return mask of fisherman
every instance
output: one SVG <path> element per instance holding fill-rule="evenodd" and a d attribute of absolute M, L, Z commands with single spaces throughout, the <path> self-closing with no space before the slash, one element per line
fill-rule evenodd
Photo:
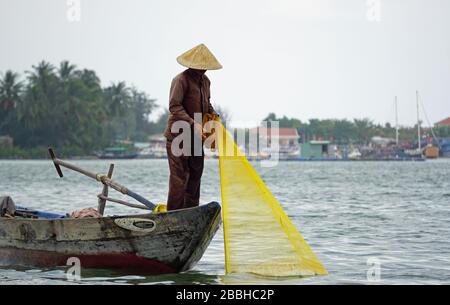
<path fill-rule="evenodd" d="M 170 173 L 167 206 L 168 210 L 173 210 L 198 206 L 199 204 L 201 177 L 203 172 L 204 162 L 204 157 L 203 146 L 199 151 L 195 149 L 195 144 L 199 141 L 194 141 L 194 137 L 199 137 L 202 144 L 202 133 L 203 135 L 202 119 L 194 121 L 194 117 L 202 117 L 207 114 L 218 116 L 210 102 L 210 81 L 205 74 L 206 70 L 214 70 L 221 69 L 222 66 L 215 57 L 203 43 L 178 56 L 177 62 L 188 69 L 177 75 L 172 81 L 169 99 L 169 117 L 164 135 L 167 139 L 166 146 Z M 191 136 L 190 138 L 191 144 L 187 154 L 184 149 L 182 154 L 175 153 L 172 144 L 173 140 L 180 134 L 173 125 L 178 121 L 183 121 L 189 123 Z"/>

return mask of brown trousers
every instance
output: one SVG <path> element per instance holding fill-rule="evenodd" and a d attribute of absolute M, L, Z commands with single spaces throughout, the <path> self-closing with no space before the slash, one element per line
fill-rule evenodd
<path fill-rule="evenodd" d="M 167 202 L 168 210 L 174 210 L 198 206 L 199 205 L 200 191 L 201 177 L 203 172 L 204 162 L 204 155 L 198 156 L 180 156 L 178 157 L 173 155 L 171 149 L 171 141 L 167 141 L 166 146 L 170 173 L 168 198 Z"/>

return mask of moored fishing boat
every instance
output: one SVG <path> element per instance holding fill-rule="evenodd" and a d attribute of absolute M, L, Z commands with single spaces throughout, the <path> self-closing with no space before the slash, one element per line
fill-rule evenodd
<path fill-rule="evenodd" d="M 129 269 L 151 274 L 173 273 L 188 270 L 199 261 L 218 228 L 221 221 L 219 203 L 212 202 L 198 207 L 161 213 L 94 218 L 83 218 L 79 219 L 67 218 L 52 219 L 38 218 L 0 218 L 0 264 L 15 264 L 46 267 L 65 266 L 69 258 L 74 257 L 79 258 L 82 268 Z"/>
<path fill-rule="evenodd" d="M 54 151 L 49 147 L 49 153 L 59 176 L 63 178 L 62 167 L 75 171 L 94 179 L 103 184 L 102 192 L 98 195 L 98 209 L 90 208 L 74 212 L 69 215 L 62 215 L 32 210 L 16 206 L 12 198 L 8 196 L 0 198 L 0 264 L 15 264 L 47 267 L 66 266 L 69 258 L 78 258 L 82 268 L 126 269 L 151 274 L 174 273 L 189 270 L 199 261 L 221 223 L 220 206 L 216 201 L 200 206 L 172 211 L 166 211 L 165 205 L 156 205 L 128 188 L 111 179 L 114 165 L 111 164 L 107 175 L 97 174 L 56 158 Z M 113 202 L 135 208 L 147 210 L 146 214 L 103 217 L 106 201 Z M 136 200 L 141 204 L 135 204 L 108 197 L 109 187 Z"/>
<path fill-rule="evenodd" d="M 96 156 L 100 159 L 133 159 L 137 157 L 138 155 L 137 151 L 129 147 L 121 146 L 116 146 L 112 147 L 109 147 L 104 150 Z"/>

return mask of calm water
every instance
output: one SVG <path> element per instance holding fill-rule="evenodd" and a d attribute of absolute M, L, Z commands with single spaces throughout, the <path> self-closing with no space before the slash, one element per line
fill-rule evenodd
<path fill-rule="evenodd" d="M 162 276 L 145 276 L 129 274 L 120 274 L 106 270 L 82 270 L 83 283 L 91 284 L 153 284 L 157 283 L 170 284 L 227 284 L 262 283 L 297 284 L 336 284 L 372 283 L 367 281 L 368 259 L 378 260 L 381 267 L 381 283 L 394 284 L 411 283 L 450 283 L 450 159 L 424 162 L 282 162 L 275 168 L 260 168 L 255 164 L 262 177 L 328 270 L 330 275 L 321 277 L 280 279 L 274 280 L 248 276 L 224 276 L 224 264 L 222 230 L 219 231 L 202 259 L 192 271 L 182 274 Z M 63 179 L 58 177 L 52 164 L 48 161 L 0 161 L 0 195 L 10 194 L 17 203 L 33 208 L 62 213 L 85 207 L 96 207 L 96 194 L 100 193 L 101 186 L 88 178 L 67 170 Z M 167 160 L 133 160 L 129 161 L 115 161 L 114 177 L 125 185 L 157 202 L 165 202 L 168 176 Z M 53 269 L 32 269 L 19 266 L 0 266 L 0 283 L 66 284 L 65 268 Z M 202 187 L 202 201 L 220 201 L 218 163 L 214 160 L 207 160 Z M 100 172 L 107 172 L 108 161 L 75 161 L 81 166 Z M 137 211 L 111 203 L 107 207 L 106 214 L 137 213 Z"/>

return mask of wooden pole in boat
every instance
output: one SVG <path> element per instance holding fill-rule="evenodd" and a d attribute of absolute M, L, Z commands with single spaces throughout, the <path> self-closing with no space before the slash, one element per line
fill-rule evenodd
<path fill-rule="evenodd" d="M 98 211 L 102 216 L 104 213 L 104 211 L 106 203 L 106 199 L 99 197 L 98 202 Z M 103 197 L 107 197 L 108 195 L 108 185 L 104 184 L 103 187 L 102 193 L 101 194 Z M 114 167 L 114 164 L 110 164 L 109 170 L 107 176 L 111 179 Z"/>
<path fill-rule="evenodd" d="M 108 177 L 107 175 L 99 174 L 94 173 L 77 166 L 65 161 L 58 159 L 55 154 L 52 148 L 49 148 L 48 150 L 53 162 L 56 169 L 60 177 L 64 177 L 60 166 L 62 166 L 85 175 L 102 183 L 112 188 L 121 193 L 129 196 L 140 202 L 146 206 L 152 211 L 156 206 L 155 204 L 146 199 L 142 196 L 132 191 Z"/>
<path fill-rule="evenodd" d="M 149 209 L 147 206 L 139 204 L 134 204 L 121 200 L 108 197 L 106 197 L 101 194 L 97 196 L 99 197 L 98 198 L 103 200 L 112 202 L 117 203 L 130 207 L 142 209 L 146 210 L 150 210 Z"/>

